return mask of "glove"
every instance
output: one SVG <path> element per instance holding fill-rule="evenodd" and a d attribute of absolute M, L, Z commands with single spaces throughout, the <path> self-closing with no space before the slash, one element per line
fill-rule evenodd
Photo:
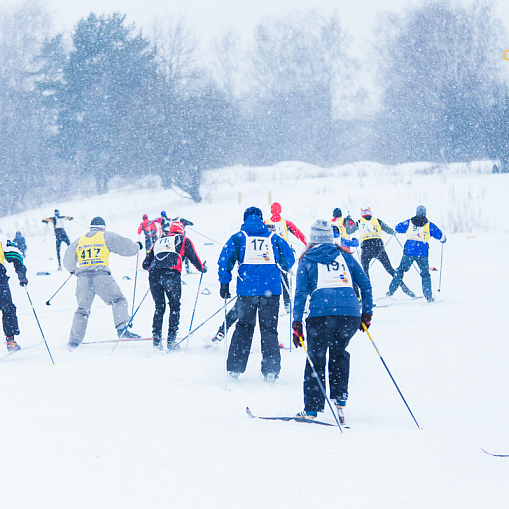
<path fill-rule="evenodd" d="M 24 277 L 20 277 L 19 280 L 20 286 L 24 287 L 27 286 L 28 282 L 28 278 L 27 280 L 26 276 L 22 276 Z"/>
<path fill-rule="evenodd" d="M 206 270 L 208 270 L 206 266 L 206 262 L 204 260 L 203 265 L 203 270 L 200 272 L 205 273 L 208 271 Z"/>
<path fill-rule="evenodd" d="M 137 243 L 139 247 L 140 250 L 144 249 L 143 248 L 143 246 L 141 242 L 139 240 Z"/>
<path fill-rule="evenodd" d="M 446 236 L 444 234 L 443 239 L 442 241 L 441 239 L 441 243 L 445 243 L 447 240 Z"/>
<path fill-rule="evenodd" d="M 367 330 L 371 324 L 372 314 L 370 314 L 362 312 L 361 321 L 359 328 L 360 331 L 364 331 L 364 327 L 362 326 L 363 322 L 366 327 Z"/>
<path fill-rule="evenodd" d="M 220 289 L 220 294 L 221 298 L 226 299 L 232 298 L 229 290 L 229 283 L 222 283 Z"/>
<path fill-rule="evenodd" d="M 296 348 L 301 347 L 302 345 L 299 338 L 303 338 L 304 335 L 303 330 L 303 326 L 302 322 L 295 321 L 292 323 L 293 335 L 293 342 Z"/>

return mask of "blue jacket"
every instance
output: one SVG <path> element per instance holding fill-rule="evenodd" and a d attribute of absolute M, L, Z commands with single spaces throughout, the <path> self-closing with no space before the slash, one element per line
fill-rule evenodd
<path fill-rule="evenodd" d="M 444 242 L 446 241 L 446 237 L 440 229 L 433 223 L 423 216 L 417 216 L 397 224 L 394 230 L 398 233 L 406 234 L 411 222 L 420 227 L 428 223 L 430 228 L 429 232 L 431 237 Z M 428 242 L 408 239 L 404 246 L 404 254 L 408 256 L 427 257 L 429 252 L 429 246 Z"/>
<path fill-rule="evenodd" d="M 293 320 L 302 322 L 307 296 L 311 297 L 309 308 L 309 317 L 336 315 L 361 316 L 361 306 L 353 288 L 348 287 L 342 288 L 330 288 L 317 290 L 318 272 L 318 264 L 331 264 L 337 257 L 341 250 L 336 244 L 319 244 L 308 251 L 298 265 Z M 371 283 L 358 262 L 350 254 L 342 252 L 354 282 L 360 288 L 362 301 L 362 311 L 366 313 L 372 313 L 373 301 Z"/>
<path fill-rule="evenodd" d="M 232 278 L 231 274 L 236 262 L 240 263 L 237 281 L 237 294 L 247 296 L 261 296 L 280 295 L 282 291 L 280 270 L 278 265 L 284 270 L 289 270 L 295 264 L 295 258 L 291 247 L 284 239 L 277 235 L 272 235 L 271 241 L 275 257 L 276 264 L 259 265 L 249 264 L 243 264 L 246 245 L 246 237 L 243 232 L 248 236 L 269 237 L 271 233 L 260 217 L 256 215 L 250 215 L 242 225 L 240 231 L 235 234 L 227 241 L 222 250 L 218 262 L 219 283 L 229 283 Z"/>

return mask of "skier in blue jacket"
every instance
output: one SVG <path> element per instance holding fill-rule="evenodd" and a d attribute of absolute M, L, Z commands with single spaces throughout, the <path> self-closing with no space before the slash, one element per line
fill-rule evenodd
<path fill-rule="evenodd" d="M 432 294 L 431 277 L 429 271 L 429 261 L 428 257 L 429 249 L 429 239 L 434 238 L 445 244 L 447 238 L 438 227 L 426 218 L 426 208 L 421 205 L 417 207 L 415 216 L 398 224 L 395 228 L 396 233 L 406 233 L 408 239 L 405 244 L 403 256 L 399 265 L 390 284 L 387 296 L 392 296 L 402 281 L 405 272 L 409 270 L 414 261 L 416 262 L 421 271 L 422 287 L 424 296 L 429 303 L 434 301 Z"/>
<path fill-rule="evenodd" d="M 228 353 L 227 368 L 230 376 L 236 379 L 240 374 L 245 372 L 250 351 L 256 320 L 256 315 L 258 311 L 261 340 L 262 359 L 261 370 L 266 382 L 274 382 L 280 373 L 280 352 L 277 332 L 280 296 L 282 291 L 280 269 L 289 270 L 295 262 L 294 254 L 289 244 L 280 236 L 271 232 L 263 222 L 262 211 L 256 207 L 249 207 L 244 213 L 244 222 L 240 230 L 227 241 L 222 250 L 218 262 L 219 270 L 220 294 L 223 299 L 230 299 L 229 285 L 235 263 L 239 264 L 237 283 L 238 307 L 238 319 Z"/>
<path fill-rule="evenodd" d="M 310 298 L 309 307 L 309 314 L 306 319 L 307 345 L 308 352 L 324 388 L 325 386 L 325 366 L 329 349 L 329 377 L 330 397 L 334 400 L 340 420 L 344 424 L 344 408 L 348 395 L 350 356 L 346 349 L 350 340 L 357 330 L 363 330 L 361 321 L 368 327 L 371 323 L 373 302 L 371 283 L 361 266 L 346 249 L 335 244 L 333 231 L 328 222 L 323 220 L 317 220 L 311 227 L 310 243 L 302 255 L 298 265 L 293 316 L 293 341 L 296 347 L 301 346 L 300 338 L 304 337 L 302 321 L 307 299 Z M 304 397 L 305 409 L 296 416 L 312 420 L 324 409 L 325 397 L 321 391 L 309 362 L 307 361 L 304 376 Z M 359 287 L 361 294 L 361 306 L 354 290 L 354 283 Z"/>

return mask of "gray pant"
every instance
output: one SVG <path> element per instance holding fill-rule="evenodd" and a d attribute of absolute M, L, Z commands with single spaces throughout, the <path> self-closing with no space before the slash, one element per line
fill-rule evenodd
<path fill-rule="evenodd" d="M 98 295 L 104 302 L 104 303 L 113 307 L 113 311 L 114 323 L 116 328 L 129 322 L 128 304 L 119 287 L 112 276 L 108 274 L 82 274 L 77 277 L 76 297 L 79 304 L 74 316 L 69 341 L 69 343 L 74 343 L 81 344 L 84 338 L 87 326 L 91 308 L 95 295 Z"/>

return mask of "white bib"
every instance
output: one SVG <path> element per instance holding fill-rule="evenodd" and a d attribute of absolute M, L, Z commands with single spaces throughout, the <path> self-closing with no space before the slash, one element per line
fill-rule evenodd
<path fill-rule="evenodd" d="M 244 232 L 243 232 L 246 238 L 246 242 L 245 253 L 243 263 L 244 264 L 264 265 L 275 264 L 275 258 L 271 240 L 273 233 L 271 233 L 269 237 L 261 237 L 249 236 Z"/>
<path fill-rule="evenodd" d="M 56 217 L 55 215 L 56 223 L 55 228 L 64 228 L 65 224 L 65 217 Z"/>
<path fill-rule="evenodd" d="M 158 239 L 154 245 L 154 255 L 156 256 L 159 254 L 166 254 L 171 252 L 176 253 L 176 245 L 175 247 L 176 239 L 176 235 L 173 235 L 164 237 Z"/>
<path fill-rule="evenodd" d="M 353 283 L 351 273 L 343 256 L 341 252 L 331 264 L 323 264 L 317 263 L 318 271 L 317 289 L 334 288 L 353 288 Z"/>

